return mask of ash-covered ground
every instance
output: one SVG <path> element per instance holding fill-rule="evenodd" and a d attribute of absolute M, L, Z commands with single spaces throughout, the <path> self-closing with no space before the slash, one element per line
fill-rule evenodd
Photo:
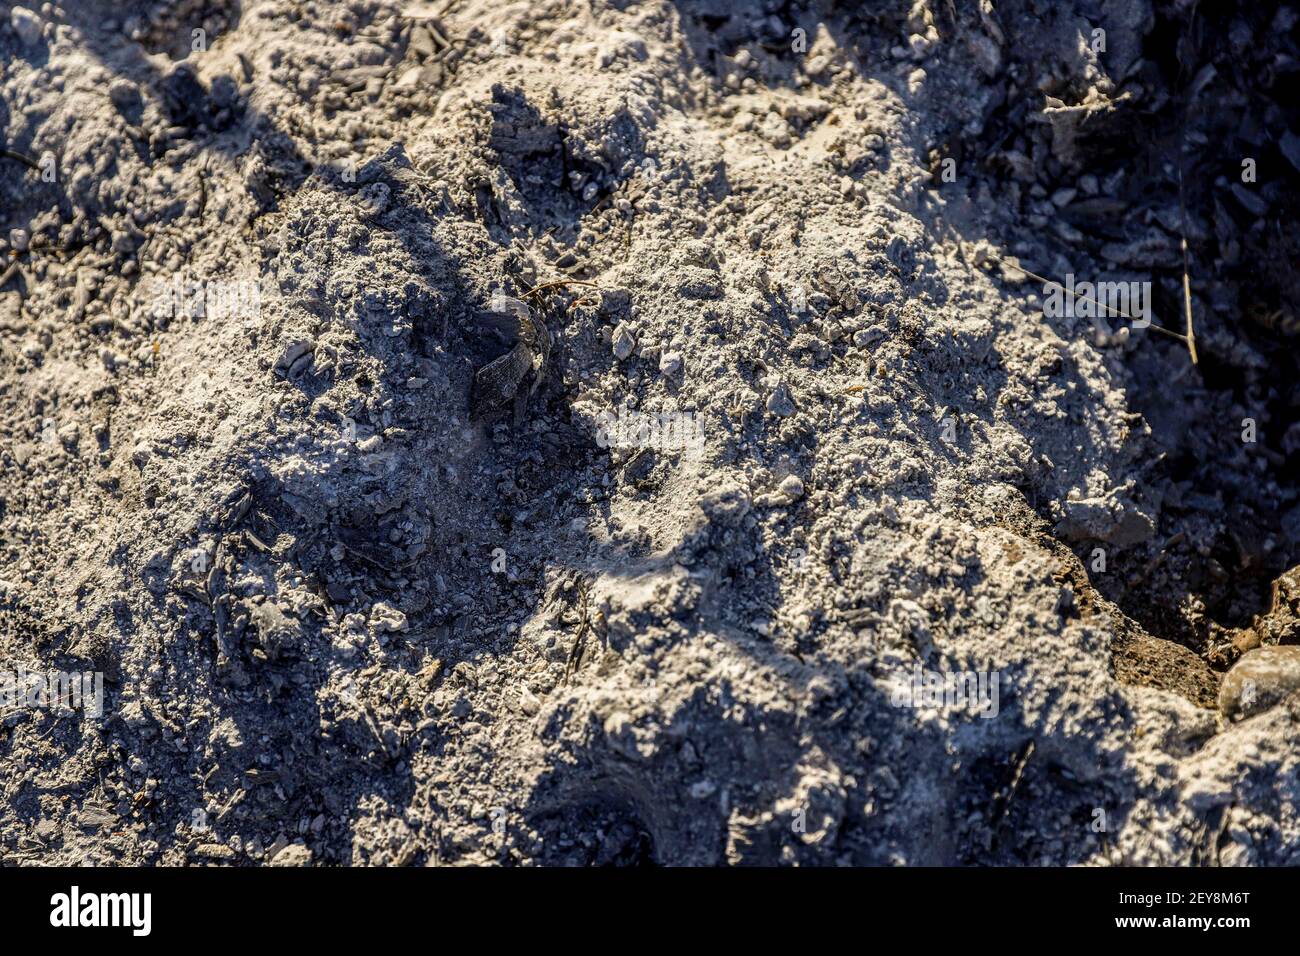
<path fill-rule="evenodd" d="M 1273 2 L 1211 9 L 1187 0 L 959 0 L 849 4 L 749 0 L 333 2 L 69 2 L 0 7 L 0 693 L 0 846 L 5 863 L 145 865 L 1300 864 L 1300 573 L 1295 207 L 1300 168 L 1300 105 L 1281 92 L 1297 70 L 1297 10 Z M 49 673 L 102 676 L 102 711 L 52 691 Z M 1101 286 L 1134 290 L 1124 316 L 1090 307 Z"/>

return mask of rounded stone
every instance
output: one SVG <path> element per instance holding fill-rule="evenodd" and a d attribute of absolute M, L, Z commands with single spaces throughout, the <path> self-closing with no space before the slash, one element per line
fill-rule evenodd
<path fill-rule="evenodd" d="M 805 489 L 804 484 L 800 477 L 792 474 L 783 479 L 779 486 L 780 493 L 790 501 L 795 501 L 803 497 Z"/>
<path fill-rule="evenodd" d="M 1272 707 L 1293 692 L 1300 690 L 1300 645 L 1259 647 L 1246 653 L 1224 676 L 1219 693 L 1219 709 L 1228 719 L 1240 719 L 1260 713 Z"/>
<path fill-rule="evenodd" d="M 41 39 L 43 31 L 43 23 L 39 16 L 30 10 L 20 7 L 12 7 L 10 18 L 11 26 L 23 44 L 28 47 L 33 46 Z"/>

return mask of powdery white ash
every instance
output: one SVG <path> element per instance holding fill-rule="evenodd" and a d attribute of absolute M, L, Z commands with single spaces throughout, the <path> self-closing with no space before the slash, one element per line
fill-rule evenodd
<path fill-rule="evenodd" d="M 1228 726 L 1178 692 L 1122 684 L 1112 674 L 1112 644 L 1137 626 L 1090 588 L 1079 561 L 1055 536 L 1140 546 L 1154 537 L 1162 491 L 1134 479 L 1153 456 L 1146 427 L 1130 413 L 1123 362 L 974 263 L 927 187 L 935 131 L 975 123 L 988 106 L 973 67 L 997 70 L 1002 40 L 957 46 L 923 17 L 900 33 L 832 9 L 821 23 L 753 2 L 711 34 L 690 1 L 598 10 L 467 0 L 437 20 L 403 18 L 372 0 L 322 1 L 310 22 L 273 0 L 234 13 L 221 5 L 187 76 L 145 49 L 170 50 L 175 23 L 128 2 L 110 25 L 88 5 L 64 4 L 67 29 L 1 32 L 0 130 L 31 149 L 59 152 L 63 193 L 9 177 L 0 188 L 17 224 L 72 251 L 32 260 L 32 282 L 0 290 L 5 353 L 0 648 L 88 662 L 108 674 L 106 722 L 88 731 L 30 711 L 3 722 L 9 799 L 0 803 L 4 853 L 41 862 L 514 863 L 1187 863 L 1202 853 L 1207 827 L 1237 826 L 1251 861 L 1296 862 L 1296 707 Z M 489 303 L 565 276 L 595 283 L 539 290 L 525 305 L 555 340 L 531 383 L 523 412 L 481 423 L 470 414 L 474 375 L 519 347 L 518 331 L 491 332 Z M 253 267 L 261 284 L 255 313 L 159 316 L 148 307 L 150 282 L 229 280 Z M 997 706 L 982 714 L 890 702 L 916 672 L 998 674 Z M 636 424 L 690 414 L 689 455 Z M 633 424 L 625 440 L 596 440 L 611 414 Z M 91 290 L 78 322 L 63 319 L 78 281 Z M 45 420 L 71 425 L 66 441 L 40 441 Z"/>

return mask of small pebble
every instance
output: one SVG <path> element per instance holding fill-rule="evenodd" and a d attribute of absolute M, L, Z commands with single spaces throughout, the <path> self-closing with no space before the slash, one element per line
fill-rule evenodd
<path fill-rule="evenodd" d="M 33 11 L 20 7 L 14 7 L 11 11 L 11 26 L 23 44 L 30 47 L 36 44 L 41 38 L 43 30 L 42 20 Z"/>
<path fill-rule="evenodd" d="M 621 361 L 631 356 L 635 346 L 635 340 L 630 330 L 625 323 L 620 323 L 615 329 L 612 336 L 612 350 L 616 358 Z"/>
<path fill-rule="evenodd" d="M 109 99 L 119 111 L 125 113 L 140 109 L 143 104 L 142 96 L 136 84 L 125 78 L 118 78 L 112 82 L 109 88 Z"/>
<path fill-rule="evenodd" d="M 795 405 L 786 386 L 782 383 L 772 393 L 767 400 L 766 405 L 767 410 L 773 414 L 784 417 L 792 416 L 796 409 Z"/>
<path fill-rule="evenodd" d="M 1059 188 L 1051 194 L 1051 200 L 1054 206 L 1058 208 L 1062 208 L 1070 204 L 1078 194 L 1078 190 L 1073 188 Z"/>
<path fill-rule="evenodd" d="M 783 479 L 780 483 L 778 487 L 779 492 L 789 501 L 795 501 L 803 497 L 805 490 L 804 484 L 800 477 L 792 474 Z"/>
<path fill-rule="evenodd" d="M 311 865 L 312 851 L 306 846 L 299 844 L 293 844 L 284 847 L 274 854 L 270 861 L 272 866 L 279 867 L 301 867 Z"/>

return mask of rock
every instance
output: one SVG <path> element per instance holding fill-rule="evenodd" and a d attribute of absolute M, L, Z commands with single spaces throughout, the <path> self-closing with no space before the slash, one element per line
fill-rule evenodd
<path fill-rule="evenodd" d="M 77 818 L 77 827 L 86 832 L 93 832 L 114 826 L 119 822 L 119 818 L 110 811 L 99 807 L 85 806 L 81 810 Z"/>
<path fill-rule="evenodd" d="M 1132 489 L 1126 486 L 1101 497 L 1070 499 L 1062 503 L 1062 516 L 1056 526 L 1056 533 L 1072 541 L 1095 539 L 1122 547 L 1132 546 L 1148 540 L 1155 534 L 1154 518 L 1133 502 L 1127 492 Z"/>
<path fill-rule="evenodd" d="M 1181 254 L 1177 245 L 1171 237 L 1157 229 L 1151 228 L 1143 237 L 1127 243 L 1119 242 L 1110 242 L 1103 245 L 1100 251 L 1103 258 L 1117 265 L 1132 268 L 1150 269 L 1155 267 L 1166 268 L 1181 267 Z"/>
<path fill-rule="evenodd" d="M 208 843 L 197 846 L 193 852 L 195 856 L 213 860 L 223 860 L 227 861 L 235 859 L 236 855 L 235 851 L 229 847 L 218 843 Z"/>
<path fill-rule="evenodd" d="M 796 475 L 789 475 L 782 480 L 774 491 L 756 498 L 754 503 L 760 507 L 782 507 L 790 505 L 801 499 L 805 492 L 804 482 Z"/>
<path fill-rule="evenodd" d="M 129 118 L 136 118 L 143 107 L 143 98 L 137 85 L 128 79 L 118 78 L 112 82 L 109 88 L 109 98 L 118 111 Z"/>
<path fill-rule="evenodd" d="M 701 509 L 710 522 L 726 526 L 737 526 L 750 511 L 752 502 L 748 492 L 737 484 L 729 482 L 724 482 L 719 486 L 705 493 L 699 502 Z"/>
<path fill-rule="evenodd" d="M 790 475 L 781 481 L 778 490 L 786 499 L 792 502 L 803 497 L 805 489 L 803 481 L 796 475 Z"/>
<path fill-rule="evenodd" d="M 233 78 L 225 74 L 219 74 L 212 79 L 209 89 L 210 98 L 214 107 L 219 110 L 226 109 L 231 109 L 238 104 L 238 86 Z"/>
<path fill-rule="evenodd" d="M 796 407 L 787 386 L 782 382 L 770 395 L 766 402 L 766 409 L 773 414 L 783 417 L 789 417 L 795 413 Z"/>
<path fill-rule="evenodd" d="M 279 658 L 283 651 L 296 645 L 300 636 L 300 630 L 298 622 L 284 613 L 278 605 L 269 600 L 254 607 L 249 616 L 258 636 L 258 645 L 271 661 Z"/>
<path fill-rule="evenodd" d="M 1219 709 L 1229 719 L 1242 719 L 1265 711 L 1278 703 L 1294 691 L 1300 690 L 1300 645 L 1260 647 L 1245 654 L 1224 676 L 1219 693 Z"/>
<path fill-rule="evenodd" d="M 625 323 L 620 323 L 615 329 L 611 340 L 613 353 L 617 359 L 621 361 L 630 357 L 635 346 L 635 340 L 630 330 Z"/>
<path fill-rule="evenodd" d="M 1106 14 L 1106 21 L 1108 49 L 1104 57 L 1104 66 L 1111 79 L 1117 82 L 1141 67 L 1140 58 L 1144 38 L 1151 30 L 1156 22 L 1151 0 L 1118 0 L 1110 4 Z"/>
<path fill-rule="evenodd" d="M 389 207 L 391 196 L 391 189 L 385 182 L 374 182 L 362 188 L 360 195 L 361 206 L 365 215 L 372 217 L 377 217 L 383 214 Z"/>
<path fill-rule="evenodd" d="M 672 375 L 681 369 L 683 363 L 680 353 L 672 352 L 666 352 L 660 357 L 659 368 L 661 373 L 665 375 Z"/>
<path fill-rule="evenodd" d="M 275 364 L 274 371 L 279 376 L 292 379 L 300 375 L 310 367 L 314 360 L 314 343 L 306 340 L 297 339 L 287 342 Z"/>
<path fill-rule="evenodd" d="M 13 7 L 10 17 L 12 27 L 24 46 L 33 46 L 41 40 L 43 29 L 43 24 L 40 18 L 33 11 L 20 7 Z"/>
<path fill-rule="evenodd" d="M 310 866 L 312 859 L 312 851 L 303 844 L 291 844 L 280 850 L 271 857 L 270 864 L 276 867 L 299 867 Z"/>
<path fill-rule="evenodd" d="M 797 96 L 786 99 L 782 99 L 775 105 L 781 116 L 788 121 L 805 123 L 819 120 L 831 111 L 831 105 L 826 101 L 817 97 Z M 706 263 L 702 263 L 716 270 L 718 266 L 716 254 L 710 251 Z"/>
<path fill-rule="evenodd" d="M 187 128 L 195 127 L 208 115 L 209 105 L 207 91 L 199 81 L 191 67 L 183 63 L 176 66 L 162 79 L 160 86 L 164 110 L 174 124 Z"/>
<path fill-rule="evenodd" d="M 1296 170 L 1300 172 L 1300 137 L 1288 130 L 1281 138 L 1279 142 L 1280 151 Z"/>
<path fill-rule="evenodd" d="M 1002 66 L 1002 53 L 1000 47 L 990 38 L 982 34 L 971 33 L 966 40 L 969 49 L 980 71 L 987 77 L 991 78 L 997 76 Z"/>
<path fill-rule="evenodd" d="M 537 714 L 541 706 L 540 700 L 525 686 L 520 686 L 516 706 L 519 711 L 527 716 L 533 716 Z"/>
<path fill-rule="evenodd" d="M 383 632 L 396 633 L 403 632 L 409 629 L 409 623 L 406 615 L 401 611 L 385 602 L 377 602 L 371 609 L 369 619 L 369 625 L 372 632 L 377 634 Z"/>
<path fill-rule="evenodd" d="M 1242 207 L 1257 218 L 1263 217 L 1267 214 L 1269 207 L 1267 200 L 1262 196 L 1245 188 L 1240 184 L 1235 183 L 1230 186 L 1230 191 Z"/>
<path fill-rule="evenodd" d="M 60 829 L 58 822 L 52 819 L 44 818 L 37 823 L 35 827 L 35 833 L 38 839 L 46 843 L 50 843 L 59 835 Z"/>

